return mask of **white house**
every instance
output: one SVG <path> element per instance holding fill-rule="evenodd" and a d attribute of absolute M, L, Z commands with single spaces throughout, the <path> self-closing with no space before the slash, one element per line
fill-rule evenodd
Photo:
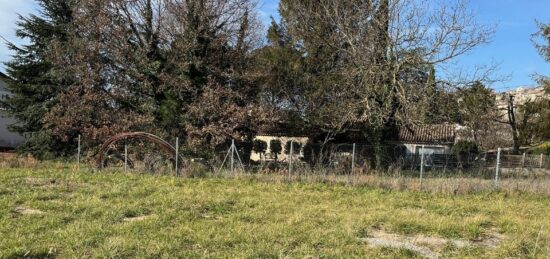
<path fill-rule="evenodd" d="M 450 154 L 452 147 L 455 143 L 456 137 L 456 126 L 452 124 L 436 124 L 434 125 L 429 125 L 409 126 L 400 128 L 399 132 L 398 141 L 399 144 L 404 146 L 406 155 L 422 154 L 422 152 L 429 155 L 434 154 Z"/>
<path fill-rule="evenodd" d="M 14 133 L 8 130 L 8 125 L 15 124 L 16 120 L 6 115 L 5 111 L 0 108 L 0 150 L 12 149 L 20 145 L 25 141 L 24 137 L 16 133 Z M 11 79 L 4 74 L 0 72 L 0 100 L 5 100 L 11 94 L 7 90 L 6 84 Z"/>
<path fill-rule="evenodd" d="M 267 145 L 266 154 L 260 154 L 253 151 L 250 158 L 253 161 L 270 161 L 275 160 L 274 154 L 270 152 L 271 148 L 270 143 L 273 140 L 278 140 L 281 142 L 282 150 L 279 154 L 277 154 L 278 161 L 285 162 L 288 158 L 288 153 L 285 149 L 286 144 L 288 141 L 292 141 L 296 144 L 293 151 L 293 159 L 298 159 L 303 157 L 303 148 L 308 142 L 309 138 L 301 136 L 286 136 L 279 134 L 260 134 L 255 137 L 254 140 L 259 140 L 264 141 Z"/>

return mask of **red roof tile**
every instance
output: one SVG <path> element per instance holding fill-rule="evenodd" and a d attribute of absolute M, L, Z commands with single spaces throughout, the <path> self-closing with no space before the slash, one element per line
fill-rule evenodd
<path fill-rule="evenodd" d="M 415 143 L 438 144 L 450 144 L 454 143 L 455 139 L 455 126 L 450 124 L 439 124 L 435 125 L 426 125 L 412 126 L 402 127 L 399 132 L 399 141 L 402 142 Z"/>

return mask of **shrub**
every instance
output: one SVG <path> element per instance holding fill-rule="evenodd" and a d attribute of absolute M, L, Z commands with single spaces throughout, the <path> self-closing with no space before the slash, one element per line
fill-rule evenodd
<path fill-rule="evenodd" d="M 546 155 L 550 154 L 550 142 L 546 142 L 531 148 L 528 151 L 529 154 L 539 155 L 541 154 Z"/>
<path fill-rule="evenodd" d="M 286 142 L 285 147 L 285 154 L 290 154 L 291 144 L 292 141 L 293 154 L 299 154 L 301 149 L 301 143 L 299 142 L 289 140 L 289 141 Z"/>
<path fill-rule="evenodd" d="M 458 141 L 452 148 L 452 152 L 454 155 L 458 155 L 463 154 L 461 155 L 475 154 L 479 154 L 479 150 L 477 144 L 477 143 L 470 141 Z"/>
<path fill-rule="evenodd" d="M 281 153 L 282 149 L 282 144 L 280 140 L 276 139 L 270 141 L 270 151 L 271 153 L 275 158 L 277 161 L 277 156 Z"/>
<path fill-rule="evenodd" d="M 207 177 L 210 171 L 211 171 L 209 167 L 203 164 L 198 162 L 188 161 L 183 161 L 182 165 L 181 173 L 186 176 L 192 178 L 203 178 Z"/>
<path fill-rule="evenodd" d="M 310 142 L 309 142 L 303 147 L 303 156 L 302 160 L 307 163 L 311 166 L 315 166 L 317 162 L 319 154 L 321 151 L 321 145 Z"/>
<path fill-rule="evenodd" d="M 452 152 L 456 157 L 459 163 L 462 167 L 466 167 L 468 166 L 468 162 L 472 160 L 468 159 L 473 156 L 475 156 L 479 154 L 479 149 L 477 145 L 477 143 L 470 141 L 458 141 L 452 148 Z"/>
<path fill-rule="evenodd" d="M 252 150 L 257 153 L 261 155 L 260 156 L 261 158 L 262 154 L 265 154 L 267 150 L 267 142 L 266 142 L 262 140 L 254 140 Z"/>

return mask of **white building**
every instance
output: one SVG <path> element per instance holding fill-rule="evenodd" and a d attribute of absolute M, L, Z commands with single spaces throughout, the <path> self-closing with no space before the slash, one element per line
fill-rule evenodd
<path fill-rule="evenodd" d="M 253 161 L 259 162 L 260 161 L 271 161 L 275 160 L 275 154 L 271 154 L 271 140 L 280 140 L 282 149 L 281 152 L 277 154 L 277 160 L 282 162 L 286 162 L 288 158 L 287 154 L 291 152 L 286 150 L 286 143 L 292 140 L 295 144 L 293 152 L 293 159 L 298 159 L 303 158 L 303 147 L 307 144 L 309 139 L 307 137 L 299 136 L 286 136 L 278 134 L 260 134 L 255 137 L 254 140 L 259 140 L 265 142 L 267 146 L 265 154 L 260 154 L 253 151 L 250 158 Z"/>
<path fill-rule="evenodd" d="M 452 124 L 438 124 L 434 125 L 426 125 L 402 127 L 399 131 L 399 137 L 398 142 L 405 147 L 405 155 L 414 155 L 423 153 L 429 155 L 434 154 L 438 155 L 443 154 L 451 154 L 452 147 L 455 143 L 456 137 L 456 126 Z"/>
<path fill-rule="evenodd" d="M 24 143 L 25 139 L 20 135 L 12 132 L 8 130 L 8 125 L 14 124 L 16 122 L 15 119 L 8 117 L 4 111 L 0 108 L 0 150 L 12 149 Z M 11 94 L 7 90 L 6 84 L 11 79 L 4 74 L 0 72 L 0 100 L 5 100 Z"/>

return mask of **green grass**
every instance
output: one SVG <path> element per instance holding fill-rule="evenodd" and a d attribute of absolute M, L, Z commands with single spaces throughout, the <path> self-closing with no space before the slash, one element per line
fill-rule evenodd
<path fill-rule="evenodd" d="M 448 245 L 436 251 L 443 257 L 521 257 L 544 258 L 550 256 L 550 198 L 531 194 L 513 194 L 494 192 L 458 196 L 405 191 L 401 192 L 329 184 L 275 183 L 247 180 L 207 179 L 187 179 L 161 176 L 74 172 L 68 168 L 46 169 L 0 169 L 0 258 L 34 257 L 155 257 L 277 258 L 282 257 L 302 258 L 307 257 L 416 257 L 420 255 L 406 249 L 370 247 L 360 240 L 374 231 L 379 231 L 406 236 L 425 236 L 472 240 L 481 240 L 496 233 L 505 237 L 497 248 L 475 246 L 463 248 Z M 20 208 L 39 210 L 43 214 L 21 214 Z M 127 221 L 144 215 L 143 220 Z"/>

